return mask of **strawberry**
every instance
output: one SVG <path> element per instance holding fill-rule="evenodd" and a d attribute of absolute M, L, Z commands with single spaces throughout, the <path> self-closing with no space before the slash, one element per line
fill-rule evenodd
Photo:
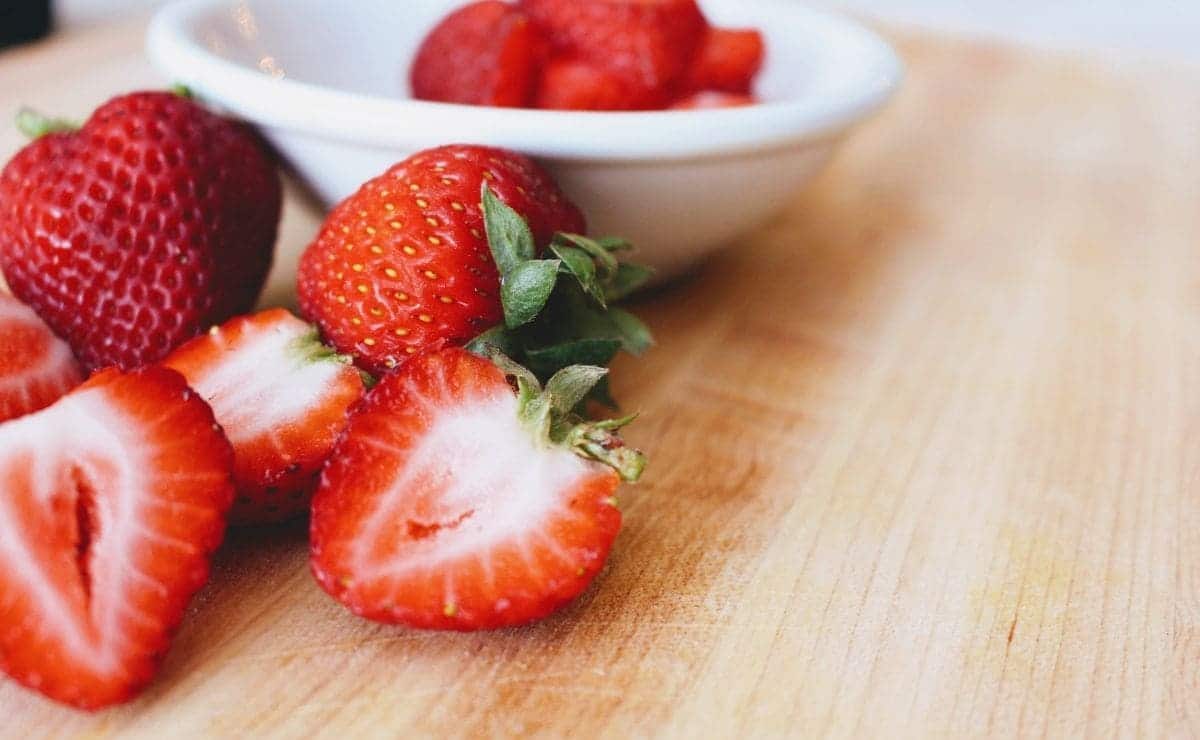
<path fill-rule="evenodd" d="M 23 127 L 37 138 L 14 157 L 0 175 L 0 266 L 14 295 L 32 307 L 72 348 L 86 370 L 112 365 L 128 369 L 159 360 L 179 344 L 210 326 L 253 307 L 270 266 L 281 206 L 280 180 L 260 140 L 247 128 L 210 113 L 180 94 L 144 91 L 117 98 L 104 105 L 79 129 L 25 113 Z"/>
<path fill-rule="evenodd" d="M 306 511 L 320 469 L 345 425 L 347 410 L 363 396 L 364 381 L 347 356 L 340 356 L 319 341 L 317 330 L 283 309 L 273 309 L 251 316 L 236 318 L 181 346 L 162 363 L 184 375 L 191 387 L 211 405 L 235 451 L 234 476 L 238 494 L 230 515 L 231 524 L 257 524 L 281 521 Z"/>
<path fill-rule="evenodd" d="M 605 371 L 601 368 L 576 366 L 560 372 L 542 389 L 529 372 L 496 356 L 499 365 L 454 348 L 417 358 L 380 382 L 353 418 L 324 472 L 314 501 L 311 525 L 311 567 L 320 586 L 360 617 L 423 628 L 467 631 L 521 625 L 547 616 L 580 594 L 603 567 L 622 522 L 614 494 L 621 480 L 637 480 L 645 463 L 640 453 L 624 446 L 614 432 L 626 421 L 583 423 L 569 413 Z M 506 372 L 518 378 L 519 398 L 506 380 Z"/>
<path fill-rule="evenodd" d="M 593 239 L 569 231 L 583 228 L 583 217 L 544 172 L 525 157 L 500 150 L 458 145 L 424 151 L 390 169 L 335 209 L 300 260 L 297 291 L 305 315 L 318 324 L 331 345 L 377 375 L 395 369 L 414 355 L 448 346 L 468 345 L 482 355 L 494 348 L 531 367 L 542 380 L 571 364 L 607 365 L 620 350 L 639 355 L 653 343 L 648 330 L 635 316 L 610 305 L 643 285 L 652 273 L 644 267 L 620 262 L 614 254 L 630 247 L 623 239 Z M 592 398 L 612 406 L 602 381 Z M 538 258 L 541 245 L 552 254 Z"/>
<path fill-rule="evenodd" d="M 331 343 L 341 352 L 357 356 L 365 368 L 379 374 L 399 365 L 412 354 L 431 347 L 463 343 L 499 322 L 504 316 L 501 300 L 500 276 L 491 256 L 480 199 L 480 187 L 485 181 L 497 197 L 527 218 L 537 244 L 545 245 L 556 231 L 583 231 L 583 216 L 543 170 L 526 157 L 501 150 L 472 146 L 447 146 L 418 153 L 367 184 L 331 212 L 315 241 L 302 256 L 298 276 L 298 293 L 303 313 L 318 324 Z"/>
<path fill-rule="evenodd" d="M 10 296 L 0 293 L 0 422 L 39 410 L 52 403 L 83 380 L 82 372 L 67 345 L 52 333 L 33 311 Z"/>
<path fill-rule="evenodd" d="M 665 107 L 674 96 L 675 88 L 682 79 L 705 32 L 706 22 L 694 0 L 521 0 L 520 7 L 546 31 L 557 55 L 577 58 L 613 73 L 625 82 L 630 99 L 629 109 L 651 109 Z"/>
<path fill-rule="evenodd" d="M 765 56 L 765 46 L 761 33 L 752 29 L 735 29 L 709 28 L 688 71 L 687 88 L 698 91 L 707 90 L 746 95 L 750 93 L 755 78 L 761 69 Z"/>
<path fill-rule="evenodd" d="M 616 74 L 587 62 L 566 58 L 551 60 L 544 69 L 535 100 L 535 107 L 546 109 L 569 110 L 626 110 L 637 107 L 639 103 L 637 96 Z"/>
<path fill-rule="evenodd" d="M 671 106 L 671 110 L 693 110 L 730 108 L 756 105 L 759 101 L 754 97 L 749 95 L 710 91 L 702 91 L 677 101 Z"/>
<path fill-rule="evenodd" d="M 548 43 L 526 14 L 508 3 L 495 0 L 485 0 L 462 7 L 448 16 L 432 30 L 421 44 L 410 72 L 413 94 L 418 99 L 455 103 L 511 107 L 527 107 L 531 104 L 540 68 L 548 51 Z"/>
<path fill-rule="evenodd" d="M 209 409 L 174 371 L 153 367 L 126 374 L 106 369 L 47 409 L 0 425 L 0 667 L 19 682 L 55 700 L 90 710 L 129 700 L 151 680 L 190 599 L 207 579 L 209 556 L 222 539 L 233 490 L 231 482 L 232 453 Z"/>

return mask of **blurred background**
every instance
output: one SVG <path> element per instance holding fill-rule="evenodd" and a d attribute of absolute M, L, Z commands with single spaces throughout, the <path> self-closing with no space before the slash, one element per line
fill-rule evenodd
<path fill-rule="evenodd" d="M 903 24 L 1009 39 L 1054 48 L 1116 52 L 1129 56 L 1179 60 L 1200 64 L 1200 0 L 821 0 L 812 4 L 844 9 L 866 16 Z M 52 23 L 58 29 L 104 22 L 127 13 L 148 11 L 163 0 L 0 0 L 0 44 L 28 37 Z"/>

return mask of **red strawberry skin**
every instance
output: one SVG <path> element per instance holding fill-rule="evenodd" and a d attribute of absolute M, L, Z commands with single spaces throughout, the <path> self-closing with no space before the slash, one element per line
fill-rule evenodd
<path fill-rule="evenodd" d="M 666 107 L 672 99 L 705 32 L 707 23 L 694 0 L 522 0 L 520 6 L 546 31 L 556 54 L 586 61 L 621 78 L 627 86 L 628 109 L 656 109 Z"/>
<path fill-rule="evenodd" d="M 222 539 L 233 490 L 231 480 L 232 452 L 208 408 L 174 371 L 153 367 L 127 374 L 104 370 L 54 405 L 38 413 L 0 425 L 0 667 L 15 680 L 55 700 L 84 709 L 95 709 L 130 700 L 151 680 L 192 595 L 207 580 L 210 554 Z"/>
<path fill-rule="evenodd" d="M 466 145 L 452 145 L 420 152 L 364 185 L 359 191 L 334 209 L 301 259 L 298 272 L 298 292 L 302 314 L 319 325 L 325 337 L 339 352 L 355 356 L 363 367 L 379 375 L 395 368 L 418 352 L 466 342 L 503 320 L 498 273 L 487 242 L 480 202 L 484 181 L 499 198 L 527 219 L 540 247 L 558 231 L 584 233 L 584 217 L 543 170 L 526 157 L 502 150 Z"/>
<path fill-rule="evenodd" d="M 179 372 L 213 409 L 234 449 L 237 495 L 229 517 L 232 524 L 265 524 L 285 520 L 307 512 L 319 471 L 347 423 L 347 412 L 364 394 L 363 378 L 357 369 L 319 343 L 315 329 L 283 309 L 272 309 L 250 316 L 236 318 L 181 346 L 162 363 Z"/>
<path fill-rule="evenodd" d="M 615 472 L 561 448 L 538 445 L 518 421 L 516 398 L 503 374 L 487 361 L 457 348 L 420 356 L 380 382 L 355 415 L 324 472 L 314 501 L 311 525 L 312 568 L 319 585 L 356 614 L 377 621 L 430 629 L 469 631 L 525 624 L 549 615 L 580 594 L 603 567 L 622 522 L 613 495 L 620 481 Z"/>
<path fill-rule="evenodd" d="M 119 97 L 99 108 L 78 132 L 43 135 L 18 153 L 0 174 L 0 266 L 13 293 L 32 308 L 70 345 L 86 370 L 113 365 L 128 369 L 159 360 L 177 345 L 206 328 L 253 307 L 270 267 L 281 207 L 279 175 L 258 138 L 246 128 L 209 113 L 190 100 L 172 93 L 144 92 Z"/>
<path fill-rule="evenodd" d="M 32 310 L 10 296 L 0 293 L 0 422 L 37 411 L 52 403 L 83 380 L 82 371 L 65 342 L 55 336 Z"/>
<path fill-rule="evenodd" d="M 497 0 L 483 0 L 463 7 L 445 18 L 423 41 L 411 69 L 411 84 L 415 98 L 433 101 L 507 107 L 527 107 L 531 105 L 540 69 L 549 51 L 548 43 L 527 15 L 511 4 Z"/>
<path fill-rule="evenodd" d="M 761 69 L 765 58 L 765 45 L 760 31 L 749 29 L 735 29 L 709 28 L 688 73 L 688 88 L 699 91 L 708 90 L 745 95 L 750 94 L 755 78 Z"/>

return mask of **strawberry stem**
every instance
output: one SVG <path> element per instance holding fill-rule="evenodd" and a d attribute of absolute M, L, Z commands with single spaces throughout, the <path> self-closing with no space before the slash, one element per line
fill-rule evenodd
<path fill-rule="evenodd" d="M 25 106 L 17 112 L 16 125 L 19 131 L 32 141 L 46 135 L 56 133 L 70 133 L 78 130 L 80 126 L 76 122 L 66 119 L 49 117 Z"/>
<path fill-rule="evenodd" d="M 643 473 L 646 463 L 645 455 L 640 451 L 627 446 L 621 438 L 604 427 L 604 423 L 596 424 L 585 423 L 577 426 L 568 434 L 567 444 L 577 454 L 604 464 L 614 469 L 625 482 L 637 482 Z"/>
<path fill-rule="evenodd" d="M 302 363 L 310 363 L 329 362 L 345 365 L 352 365 L 354 360 L 351 356 L 339 353 L 332 347 L 324 343 L 321 338 L 319 328 L 315 326 L 310 326 L 309 332 L 296 338 L 290 343 L 288 350 Z M 367 372 L 360 369 L 359 374 L 365 388 L 369 390 L 377 383 L 377 379 Z"/>
<path fill-rule="evenodd" d="M 617 432 L 636 418 L 636 414 L 622 418 L 590 422 L 581 420 L 574 410 L 588 397 L 594 387 L 607 376 L 607 369 L 595 366 L 573 365 L 560 370 L 543 387 L 531 371 L 492 348 L 489 354 L 491 360 L 507 377 L 516 379 L 518 390 L 518 414 L 522 423 L 538 442 L 564 446 L 576 454 L 612 467 L 625 482 L 637 482 L 647 462 L 643 453 L 626 445 Z"/>

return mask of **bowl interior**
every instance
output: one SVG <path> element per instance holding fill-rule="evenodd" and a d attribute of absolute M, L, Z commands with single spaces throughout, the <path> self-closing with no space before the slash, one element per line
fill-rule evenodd
<path fill-rule="evenodd" d="M 409 97 L 408 66 L 417 46 L 428 30 L 451 10 L 464 4 L 464 0 L 424 0 L 405 4 L 402 11 L 394 0 L 359 0 L 337 4 L 327 0 L 234 0 L 199 5 L 187 31 L 194 41 L 220 57 L 264 74 L 363 95 L 395 99 Z M 880 74 L 871 62 L 879 57 L 855 48 L 873 44 L 873 36 L 819 13 L 808 11 L 794 0 L 709 0 L 700 3 L 713 24 L 757 27 L 764 33 L 769 51 L 767 64 L 759 80 L 758 92 L 767 102 L 782 102 L 798 98 L 837 94 L 861 85 L 863 77 Z"/>

